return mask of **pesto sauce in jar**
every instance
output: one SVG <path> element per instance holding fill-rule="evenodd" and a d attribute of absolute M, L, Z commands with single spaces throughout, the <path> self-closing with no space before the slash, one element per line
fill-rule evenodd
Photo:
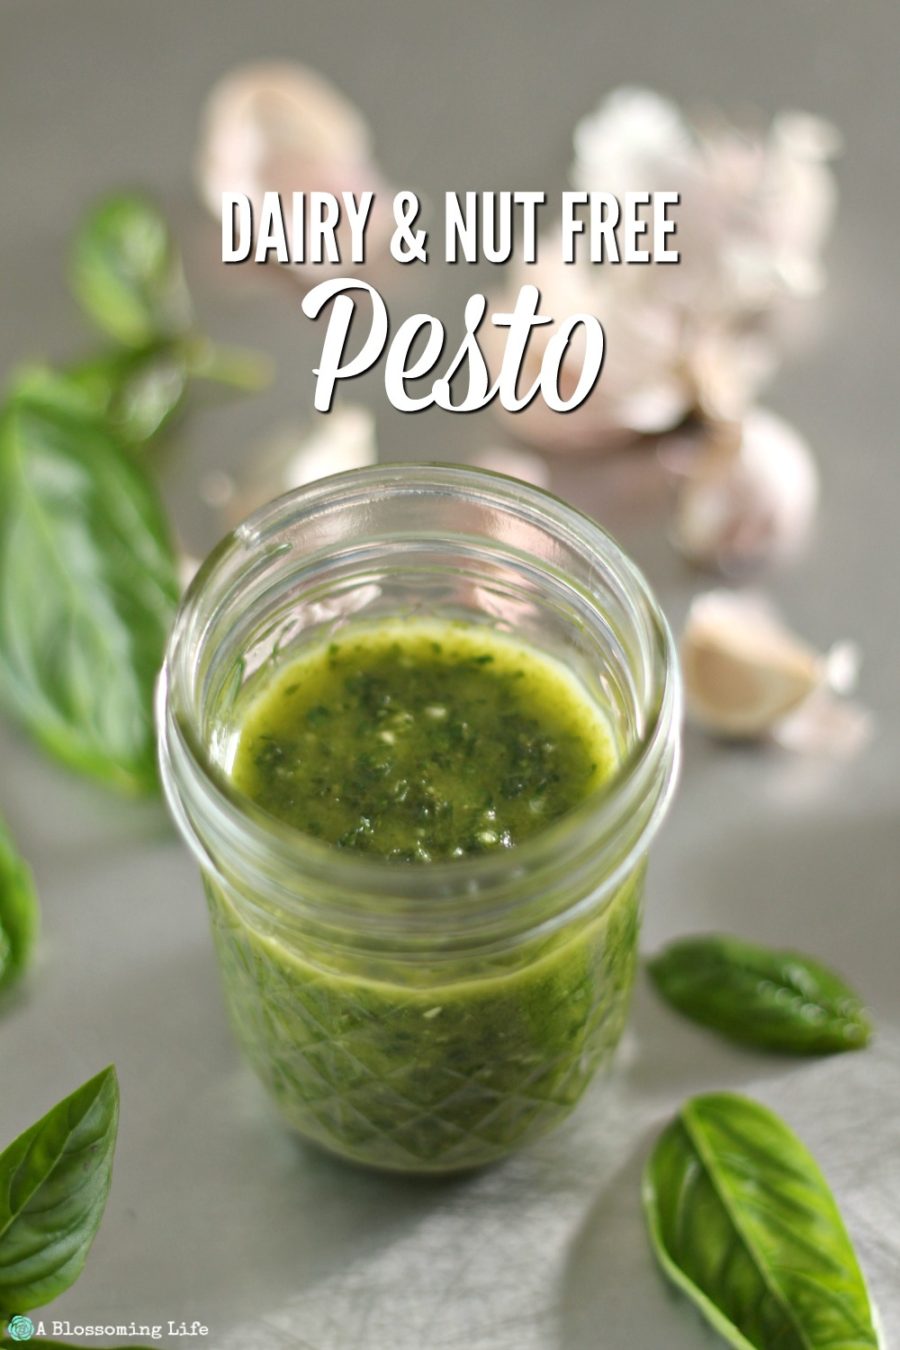
<path fill-rule="evenodd" d="M 206 886 L 230 1014 L 242 1048 L 288 1121 L 307 1138 L 352 1160 L 399 1171 L 450 1172 L 492 1162 L 552 1127 L 568 1114 L 621 1038 L 634 977 L 643 877 L 638 864 L 605 902 L 549 933 L 536 932 L 515 946 L 473 954 L 442 951 L 439 941 L 413 965 L 387 954 L 335 949 L 303 929 L 207 875 Z M 229 771 L 235 785 L 272 815 L 336 847 L 409 863 L 422 877 L 425 909 L 429 863 L 509 849 L 512 867 L 517 845 L 566 813 L 611 777 L 619 759 L 610 721 L 566 667 L 530 647 L 472 623 L 393 620 L 348 628 L 336 643 L 319 646 L 250 684 L 236 728 Z"/>
<path fill-rule="evenodd" d="M 264 685 L 243 718 L 231 772 L 235 785 L 272 815 L 328 843 L 398 861 L 443 861 L 515 846 L 573 808 L 612 775 L 616 758 L 608 726 L 576 680 L 558 663 L 521 644 L 469 624 L 394 623 L 363 629 L 295 660 Z"/>

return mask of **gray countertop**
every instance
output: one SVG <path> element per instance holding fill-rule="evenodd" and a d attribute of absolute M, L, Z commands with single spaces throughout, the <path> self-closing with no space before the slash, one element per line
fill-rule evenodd
<path fill-rule="evenodd" d="M 824 501 L 812 550 L 770 584 L 797 628 L 819 644 L 851 636 L 865 654 L 861 695 L 877 720 L 873 744 L 849 763 L 729 750 L 688 733 L 681 791 L 652 861 L 645 929 L 647 950 L 674 934 L 713 927 L 810 949 L 840 967 L 870 1000 L 880 1033 L 871 1053 L 800 1065 L 731 1049 L 666 1013 L 642 985 L 616 1069 L 557 1134 L 488 1173 L 438 1185 L 400 1181 L 346 1168 L 306 1149 L 281 1130 L 237 1055 L 224 1018 L 197 871 L 158 805 L 120 802 L 57 769 L 8 727 L 0 728 L 0 806 L 34 866 L 45 913 L 39 963 L 26 992 L 3 1017 L 2 1142 L 109 1060 L 118 1064 L 123 1100 L 116 1175 L 104 1223 L 83 1277 L 49 1314 L 76 1323 L 203 1321 L 208 1339 L 162 1341 L 248 1350 L 698 1350 L 717 1341 L 655 1273 L 644 1238 L 637 1180 L 653 1134 L 686 1094 L 718 1086 L 750 1091 L 780 1110 L 813 1149 L 837 1192 L 893 1344 L 900 1328 L 900 896 L 900 733 L 895 326 L 900 165 L 893 145 L 900 111 L 895 59 L 900 23 L 896 4 L 789 0 L 740 7 L 703 0 L 597 3 L 494 0 L 489 4 L 245 3 L 4 0 L 1 45 L 0 371 L 27 356 L 72 354 L 85 339 L 63 280 L 63 241 L 90 195 L 125 182 L 153 188 L 176 224 L 205 326 L 218 336 L 269 350 L 280 362 L 277 383 L 265 396 L 196 413 L 165 457 L 165 489 L 182 536 L 195 553 L 211 545 L 218 529 L 196 488 L 212 466 L 239 464 L 276 426 L 309 416 L 317 333 L 300 315 L 299 293 L 268 278 L 233 283 L 214 262 L 218 233 L 195 203 L 189 172 L 198 112 L 210 82 L 237 61 L 267 55 L 295 56 L 327 72 L 372 118 L 379 156 L 392 180 L 435 198 L 447 188 L 563 188 L 574 121 L 616 83 L 644 81 L 690 105 L 805 109 L 828 116 L 844 134 L 840 211 L 816 335 L 765 397 L 812 441 L 823 467 Z M 379 375 L 356 382 L 353 395 L 374 409 L 384 457 L 457 458 L 499 438 L 491 417 L 404 416 L 388 408 Z M 588 465 L 557 467 L 553 485 L 618 528 L 678 625 L 699 580 L 673 557 L 656 523 L 608 520 L 602 475 Z M 482 271 L 431 265 L 389 303 L 432 310 L 459 328 L 465 296 L 488 279 Z"/>

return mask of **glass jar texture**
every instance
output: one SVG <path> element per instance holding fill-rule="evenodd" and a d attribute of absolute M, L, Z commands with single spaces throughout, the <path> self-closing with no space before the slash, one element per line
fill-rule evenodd
<path fill-rule="evenodd" d="M 633 980 L 647 849 L 669 802 L 678 760 L 680 689 L 670 632 L 643 579 L 612 539 L 595 523 L 546 493 L 498 475 L 453 466 L 389 465 L 332 477 L 269 504 L 228 536 L 205 563 L 183 599 L 157 692 L 160 759 L 165 792 L 176 820 L 201 865 L 231 1021 L 246 1055 L 288 1121 L 309 1139 L 352 1160 L 401 1171 L 444 1172 L 477 1166 L 505 1155 L 566 1116 L 622 1036 Z M 391 862 L 343 851 L 278 822 L 234 789 L 227 770 L 247 700 L 275 667 L 359 624 L 436 619 L 486 625 L 562 662 L 609 717 L 620 765 L 609 785 L 514 849 L 440 863 Z"/>

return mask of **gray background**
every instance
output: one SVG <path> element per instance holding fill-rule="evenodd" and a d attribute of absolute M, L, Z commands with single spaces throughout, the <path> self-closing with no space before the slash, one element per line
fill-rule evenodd
<path fill-rule="evenodd" d="M 195 203 L 189 171 L 198 113 L 210 81 L 238 60 L 269 55 L 297 56 L 329 74 L 371 117 L 380 159 L 392 180 L 435 198 L 447 188 L 563 188 L 574 121 L 618 82 L 646 82 L 692 106 L 803 108 L 831 118 L 844 134 L 840 211 L 817 338 L 784 371 L 765 399 L 809 436 L 822 462 L 826 495 L 814 545 L 802 563 L 772 579 L 772 589 L 800 630 L 821 644 L 848 635 L 865 653 L 862 695 L 878 719 L 875 743 L 848 765 L 719 748 L 689 733 L 681 792 L 653 862 L 645 934 L 648 950 L 672 934 L 713 926 L 811 949 L 840 966 L 871 1000 L 880 1034 L 871 1054 L 800 1066 L 730 1049 L 664 1013 L 643 986 L 616 1072 L 554 1137 L 484 1176 L 434 1187 L 350 1171 L 306 1150 L 282 1132 L 239 1062 L 224 1021 L 196 870 L 157 806 L 121 803 L 54 768 L 9 728 L 0 729 L 0 803 L 34 865 L 44 907 L 44 937 L 34 978 L 1 1022 L 0 1140 L 6 1140 L 108 1060 L 118 1064 L 124 1096 L 116 1175 L 105 1221 L 83 1278 L 52 1312 L 79 1322 L 201 1320 L 211 1328 L 207 1343 L 224 1350 L 698 1350 L 715 1339 L 657 1277 L 645 1249 L 636 1185 L 653 1132 L 688 1092 L 725 1085 L 752 1091 L 781 1110 L 814 1149 L 838 1193 L 889 1330 L 900 1326 L 900 993 L 898 989 L 898 704 L 895 308 L 900 167 L 897 156 L 896 4 L 787 0 L 744 6 L 709 0 L 546 3 L 218 3 L 8 0 L 0 8 L 0 370 L 28 356 L 76 354 L 87 337 L 65 290 L 61 251 L 80 208 L 93 193 L 126 183 L 155 189 L 177 226 L 204 324 L 218 336 L 267 349 L 279 360 L 278 383 L 265 396 L 196 413 L 166 458 L 165 488 L 184 541 L 197 553 L 212 544 L 218 526 L 198 502 L 197 483 L 210 467 L 239 464 L 277 425 L 307 417 L 319 334 L 300 315 L 298 294 L 284 281 L 216 266 L 217 231 Z M 374 408 L 384 457 L 454 458 L 499 438 L 490 417 L 402 416 L 387 408 L 379 376 L 353 387 Z M 652 579 L 676 625 L 699 581 L 674 559 L 657 526 L 613 519 L 600 473 L 589 466 L 558 471 L 554 484 L 616 526 Z M 488 277 L 474 269 L 433 266 L 417 272 L 416 308 L 432 309 L 458 332 L 465 296 Z M 412 309 L 412 282 L 389 277 L 384 289 L 393 313 Z"/>

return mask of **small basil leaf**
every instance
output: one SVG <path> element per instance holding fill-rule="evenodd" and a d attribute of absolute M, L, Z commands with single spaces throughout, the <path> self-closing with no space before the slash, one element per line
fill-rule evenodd
<path fill-rule="evenodd" d="M 794 1133 L 768 1109 L 746 1098 L 724 1093 L 696 1097 L 686 1102 L 659 1139 L 644 1173 L 643 1199 L 652 1245 L 663 1271 L 694 1303 L 730 1345 L 747 1350 L 877 1350 L 879 1344 L 865 1282 L 833 1196 L 814 1159 Z"/>
<path fill-rule="evenodd" d="M 103 200 L 87 213 L 75 236 L 71 266 L 72 288 L 85 311 L 102 330 L 126 346 L 141 347 L 160 337 L 172 337 L 187 331 L 191 321 L 191 307 L 178 254 L 164 218 L 151 202 L 134 195 L 118 195 Z"/>
<path fill-rule="evenodd" d="M 179 591 L 175 563 L 161 506 L 149 480 L 92 413 L 88 397 L 64 377 L 35 371 L 19 379 L 0 422 L 0 698 L 42 744 L 67 764 L 124 790 L 143 791 L 156 786 L 152 712 L 153 687 Z"/>
<path fill-rule="evenodd" d="M 37 934 L 39 909 L 33 881 L 30 870 L 17 851 L 5 824 L 0 819 L 0 990 L 5 990 L 17 981 L 28 964 Z"/>
<path fill-rule="evenodd" d="M 869 1043 L 873 1028 L 859 998 L 836 973 L 811 958 L 792 951 L 773 950 L 727 936 L 709 935 L 674 942 L 648 964 L 648 972 L 661 995 L 681 1013 L 733 1040 L 758 1047 L 794 1054 L 824 1054 L 861 1048 Z"/>
<path fill-rule="evenodd" d="M 48 1303 L 70 1287 L 81 1272 L 101 1220 L 109 1189 L 118 1118 L 118 1086 L 114 1068 L 110 1066 L 53 1108 L 0 1154 L 0 1308 L 20 1312 Z"/>
<path fill-rule="evenodd" d="M 183 403 L 188 381 L 188 372 L 184 354 L 176 343 L 163 343 L 132 351 L 123 351 L 96 358 L 70 370 L 67 374 L 90 398 L 97 415 L 106 419 L 119 438 L 132 449 L 142 448 L 172 421 Z"/>

